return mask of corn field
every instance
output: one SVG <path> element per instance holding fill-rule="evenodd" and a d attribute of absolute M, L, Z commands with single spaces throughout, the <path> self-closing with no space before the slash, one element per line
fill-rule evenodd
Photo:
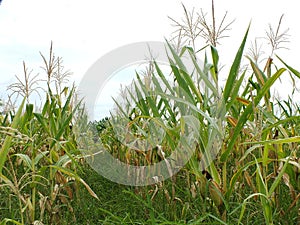
<path fill-rule="evenodd" d="M 97 121 L 88 121 L 84 111 L 84 99 L 78 99 L 75 86 L 68 86 L 63 82 L 70 74 L 63 70 L 61 58 L 54 56 L 51 43 L 49 57 L 41 56 L 46 78 L 44 82 L 46 87 L 43 91 L 32 88 L 38 80 L 30 76 L 24 63 L 24 82 L 20 77 L 17 84 L 12 84 L 9 88 L 21 102 L 16 110 L 3 110 L 0 119 L 0 224 L 209 224 L 300 224 L 300 104 L 294 96 L 298 91 L 296 84 L 300 78 L 300 72 L 275 53 L 286 41 L 285 32 L 280 33 L 281 17 L 277 29 L 270 28 L 267 38 L 271 44 L 271 55 L 264 60 L 258 60 L 259 54 L 253 46 L 247 54 L 246 47 L 251 24 L 246 28 L 242 39 L 235 48 L 236 53 L 228 71 L 222 70 L 218 49 L 218 44 L 228 30 L 232 22 L 225 24 L 227 13 L 217 28 L 215 24 L 214 10 L 212 10 L 213 25 L 207 24 L 206 15 L 199 13 L 197 21 L 183 5 L 185 20 L 181 22 L 171 19 L 176 29 L 173 39 L 166 41 L 166 47 L 169 51 L 169 67 L 171 72 L 167 74 L 154 59 L 149 64 L 148 70 L 143 74 L 138 73 L 130 88 L 123 90 L 124 102 L 114 99 L 116 107 L 110 117 Z M 112 182 L 98 175 L 87 163 L 100 156 L 93 149 L 83 152 L 82 143 L 95 143 L 96 138 L 113 157 L 127 165 L 147 166 L 166 161 L 178 147 L 187 145 L 186 139 L 180 138 L 191 131 L 196 134 L 188 148 L 190 155 L 179 170 L 169 172 L 172 163 L 167 167 L 170 179 L 158 179 L 146 186 L 128 186 Z M 274 95 L 273 88 L 283 77 L 288 78 L 294 85 L 287 99 L 281 100 Z M 40 108 L 30 102 L 30 94 L 37 91 L 44 102 Z M 183 61 L 183 55 L 189 55 L 195 70 L 189 71 Z M 146 140 L 147 151 L 142 151 L 137 140 Z M 86 129 L 85 139 L 77 135 L 78 123 L 81 130 Z M 207 42 L 198 49 L 199 39 Z M 220 81 L 221 76 L 227 77 L 223 86 Z M 89 127 L 97 128 L 90 133 Z"/>

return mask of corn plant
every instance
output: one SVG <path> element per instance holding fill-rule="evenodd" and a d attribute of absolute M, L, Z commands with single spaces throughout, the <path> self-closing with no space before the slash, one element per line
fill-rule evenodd
<path fill-rule="evenodd" d="M 75 88 L 60 88 L 56 85 L 56 91 L 62 91 L 57 93 L 53 92 L 50 86 L 52 72 L 56 70 L 56 65 L 45 62 L 49 79 L 47 80 L 48 90 L 45 94 L 46 96 L 44 104 L 40 112 L 34 112 L 34 104 L 25 104 L 26 98 L 23 101 L 15 115 L 13 115 L 11 124 L 5 127 L 1 127 L 1 133 L 5 138 L 0 152 L 1 158 L 0 164 L 1 180 L 0 189 L 9 191 L 10 200 L 7 205 L 8 211 L 12 213 L 14 219 L 22 224 L 42 223 L 57 224 L 63 219 L 62 209 L 67 209 L 71 215 L 74 210 L 71 203 L 76 197 L 76 191 L 82 184 L 96 199 L 97 196 L 85 181 L 78 176 L 77 171 L 80 166 L 81 156 L 80 152 L 76 147 L 75 137 L 72 133 L 72 120 L 81 103 L 75 103 L 74 99 L 75 93 Z M 52 45 L 51 47 L 50 60 L 55 62 L 57 59 L 52 57 Z M 58 69 L 55 77 L 59 77 L 59 71 Z M 15 203 L 18 208 L 12 207 Z M 76 220 L 75 214 L 72 220 Z M 3 220 L 3 222 L 10 220 Z"/>
<path fill-rule="evenodd" d="M 299 78 L 299 72 L 277 57 L 282 67 L 275 65 L 273 57 L 276 50 L 282 47 L 279 45 L 287 41 L 285 33 L 280 34 L 279 30 L 282 20 L 281 16 L 276 33 L 271 27 L 267 36 L 272 48 L 271 53 L 262 69 L 259 63 L 259 52 L 253 49 L 252 54 L 244 55 L 247 38 L 251 27 L 248 27 L 228 73 L 225 85 L 221 88 L 219 82 L 220 71 L 218 50 L 216 46 L 220 36 L 212 36 L 208 39 L 209 30 L 213 34 L 210 26 L 202 27 L 206 20 L 202 20 L 202 26 L 194 17 L 194 12 L 189 13 L 184 6 L 186 24 L 179 23 L 172 19 L 178 29 L 178 33 L 176 37 L 179 41 L 173 45 L 167 43 L 172 77 L 168 80 L 159 66 L 154 59 L 152 73 L 146 78 L 137 73 L 137 80 L 127 91 L 123 97 L 126 104 L 122 104 L 116 100 L 118 116 L 113 115 L 108 120 L 115 124 L 119 123 L 124 117 L 128 123 L 128 131 L 136 135 L 131 137 L 138 138 L 140 134 L 144 139 L 152 129 L 164 123 L 168 125 L 164 127 L 169 135 L 162 145 L 163 152 L 168 156 L 174 151 L 172 144 L 176 142 L 181 133 L 171 133 L 169 129 L 179 132 L 186 118 L 181 117 L 184 108 L 188 108 L 190 113 L 195 117 L 199 126 L 199 135 L 194 149 L 194 153 L 188 163 L 183 169 L 187 188 L 186 192 L 190 199 L 201 198 L 206 206 L 206 222 L 210 218 L 224 224 L 232 222 L 243 223 L 249 219 L 245 214 L 250 214 L 249 204 L 253 204 L 260 216 L 261 222 L 268 224 L 274 224 L 280 215 L 287 216 L 282 209 L 286 207 L 295 214 L 294 206 L 300 207 L 297 201 L 299 197 L 299 172 L 298 135 L 299 105 L 293 103 L 292 99 L 282 102 L 274 98 L 271 93 L 274 83 L 279 81 L 282 76 L 288 74 L 295 84 L 295 79 Z M 104 129 L 101 133 L 103 140 L 110 140 L 111 154 L 129 164 L 146 165 L 164 160 L 159 154 L 151 161 L 147 155 L 127 146 L 120 151 L 121 142 L 115 141 L 121 139 L 115 135 L 113 130 Z M 179 213 L 173 207 L 176 202 L 182 201 L 178 193 L 180 189 L 178 174 L 171 179 L 172 186 L 167 186 L 167 182 L 161 182 L 149 188 L 152 194 L 151 198 L 153 202 L 164 195 L 173 213 L 172 220 L 180 218 Z M 206 157 L 205 150 L 208 146 L 214 147 L 217 154 L 216 159 L 208 165 L 200 161 Z M 184 53 L 188 53 L 194 63 L 195 71 L 187 71 L 181 58 Z M 195 51 L 196 39 L 201 35 L 207 38 L 210 45 Z M 281 198 L 284 188 L 288 188 L 291 201 L 283 204 Z M 197 62 L 197 53 L 205 50 L 203 66 Z M 211 126 L 225 131 L 224 135 L 209 133 Z M 226 122 L 214 124 L 210 119 L 216 119 L 226 117 Z M 212 145 L 211 137 L 219 137 L 219 145 Z M 248 60 L 248 68 L 243 70 L 242 59 Z M 182 204 L 182 216 L 185 215 L 187 204 Z M 229 28 L 225 26 L 219 31 L 225 31 Z M 153 125 L 148 121 L 156 121 L 157 125 Z M 191 45 L 182 47 L 182 42 Z M 202 29 L 206 29 L 207 33 L 201 33 Z M 232 205 L 235 200 L 238 206 Z M 211 59 L 207 56 L 207 48 Z M 222 101 L 215 101 L 221 97 Z M 211 213 L 213 208 L 216 214 Z"/>
<path fill-rule="evenodd" d="M 296 84 L 300 73 L 275 53 L 287 42 L 287 31 L 281 32 L 282 16 L 276 29 L 269 26 L 266 39 L 272 48 L 266 60 L 260 60 L 262 52 L 257 40 L 245 57 L 248 35 L 252 28 L 247 28 L 228 72 L 221 70 L 218 45 L 232 23 L 225 24 L 226 14 L 217 26 L 214 11 L 214 1 L 212 1 L 212 24 L 208 23 L 204 13 L 189 12 L 184 6 L 184 21 L 172 20 L 176 28 L 175 38 L 166 43 L 169 59 L 169 71 L 165 70 L 152 58 L 145 73 L 136 73 L 136 80 L 123 90 L 121 99 L 114 99 L 115 107 L 110 116 L 98 122 L 88 121 L 82 105 L 74 101 L 75 87 L 65 88 L 63 80 L 69 75 L 61 66 L 61 59 L 54 56 L 51 45 L 49 58 L 42 56 L 47 74 L 45 100 L 40 112 L 36 112 L 32 104 L 25 104 L 31 92 L 27 90 L 34 81 L 25 76 L 26 83 L 12 86 L 26 97 L 17 111 L 5 114 L 1 117 L 0 135 L 1 139 L 0 162 L 0 193 L 7 202 L 1 201 L 0 206 L 7 212 L 0 224 L 50 223 L 55 224 L 66 221 L 62 219 L 68 212 L 68 222 L 77 220 L 74 210 L 82 206 L 73 205 L 82 184 L 94 199 L 98 197 L 79 175 L 80 163 L 91 162 L 99 156 L 98 139 L 111 155 L 127 165 L 147 167 L 157 164 L 156 170 L 169 179 L 157 176 L 149 177 L 152 182 L 146 187 L 127 187 L 115 185 L 122 192 L 122 196 L 111 192 L 100 202 L 84 199 L 80 204 L 89 206 L 92 201 L 103 216 L 92 221 L 103 223 L 200 224 L 258 224 L 299 223 L 300 175 L 299 145 L 300 139 L 299 115 L 300 107 L 293 94 L 298 91 Z M 273 95 L 272 88 L 284 76 L 289 77 L 294 85 L 289 99 L 281 100 Z M 175 159 L 172 154 L 185 146 L 189 157 L 179 153 Z M 184 62 L 183 57 L 187 57 L 192 61 L 193 69 L 188 69 Z M 109 181 L 101 180 L 98 191 L 102 196 L 107 193 L 101 187 Z M 128 199 L 143 206 L 130 212 L 131 205 Z M 223 72 L 227 78 L 223 87 L 219 82 Z M 101 166 L 105 169 L 115 170 L 105 161 Z M 174 162 L 179 159 L 183 161 L 179 170 Z M 80 149 L 81 144 L 96 147 L 89 149 Z M 76 136 L 78 128 L 86 133 L 81 136 Z M 79 127 L 73 125 L 74 120 Z"/>

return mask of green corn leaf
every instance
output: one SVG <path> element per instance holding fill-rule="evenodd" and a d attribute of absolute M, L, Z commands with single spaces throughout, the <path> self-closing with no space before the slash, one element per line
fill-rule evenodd
<path fill-rule="evenodd" d="M 267 145 L 276 144 L 280 144 L 291 143 L 300 142 L 300 136 L 294 136 L 292 137 L 285 138 L 279 139 L 272 139 L 263 141 L 253 142 L 244 142 L 243 144 L 258 144 L 262 145 L 260 144 Z"/>
<path fill-rule="evenodd" d="M 0 174 L 0 178 L 2 182 L 3 182 L 12 189 L 12 191 L 16 193 L 18 192 L 17 188 L 14 184 L 13 181 L 12 181 L 7 177 L 1 173 Z"/>
<path fill-rule="evenodd" d="M 55 140 L 53 140 L 50 146 L 50 148 L 52 148 L 56 142 L 56 140 L 59 140 L 62 135 L 69 126 L 73 117 L 74 114 L 78 108 L 79 108 L 80 104 L 77 104 L 74 108 L 72 112 L 70 113 L 69 114 L 65 120 L 60 124 L 60 127 L 55 136 Z"/>
<path fill-rule="evenodd" d="M 249 25 L 245 34 L 242 42 L 239 48 L 233 63 L 230 70 L 229 75 L 226 82 L 223 94 L 223 96 L 225 103 L 227 102 L 231 94 L 233 85 L 234 84 L 239 72 L 240 65 L 243 54 L 243 52 L 247 38 L 250 26 L 251 25 Z"/>
<path fill-rule="evenodd" d="M 255 197 L 259 196 L 264 198 L 267 199 L 269 198 L 265 195 L 261 193 L 255 193 L 250 195 L 245 199 L 244 200 L 242 204 L 242 207 L 238 222 L 238 224 L 240 224 L 242 220 L 246 207 L 246 204 L 248 200 L 254 197 Z"/>
<path fill-rule="evenodd" d="M 22 129 L 22 132 L 26 134 L 28 134 L 28 126 L 26 126 L 26 123 L 32 119 L 33 115 L 33 111 L 34 105 L 32 104 L 26 104 L 25 111 L 25 113 L 23 115 L 21 120 L 20 121 L 19 127 L 23 128 Z"/>
<path fill-rule="evenodd" d="M 134 84 L 136 96 L 137 100 L 138 98 L 137 106 L 142 112 L 142 114 L 146 116 L 150 116 L 148 107 L 145 102 L 145 100 L 137 84 L 135 82 Z M 133 99 L 135 99 L 134 97 Z"/>
<path fill-rule="evenodd" d="M 175 61 L 179 68 L 180 69 L 184 71 L 188 72 L 184 64 L 178 55 L 175 51 L 173 47 L 172 47 L 168 41 L 166 41 L 169 49 L 170 50 L 173 57 Z M 172 65 L 175 66 L 175 64 L 171 59 L 169 55 L 169 61 L 171 65 L 172 67 Z"/>
<path fill-rule="evenodd" d="M 34 115 L 37 120 L 40 124 L 45 132 L 47 132 L 47 134 L 50 134 L 48 127 L 47 123 L 46 125 L 46 120 L 41 113 L 34 113 Z"/>
<path fill-rule="evenodd" d="M 277 176 L 275 180 L 272 184 L 269 190 L 270 196 L 273 193 L 279 184 L 281 180 L 282 177 L 286 171 L 287 167 L 288 166 L 290 157 L 288 157 L 288 159 L 286 161 L 284 165 Z"/>
<path fill-rule="evenodd" d="M 249 167 L 256 164 L 256 162 L 255 161 L 251 161 L 249 162 L 245 165 L 237 170 L 237 172 L 235 172 L 230 181 L 230 185 L 228 189 L 225 194 L 225 197 L 228 201 L 230 197 L 235 188 L 235 185 L 238 180 L 242 174 L 243 170 L 244 172 Z M 262 159 L 257 159 L 257 162 L 262 162 Z"/>
<path fill-rule="evenodd" d="M 117 99 L 116 99 L 112 97 L 113 100 L 116 105 L 120 111 L 123 115 L 123 116 L 127 117 L 128 116 L 126 112 L 124 111 L 122 106 L 118 103 Z"/>
<path fill-rule="evenodd" d="M 180 88 L 182 88 L 182 90 L 184 90 L 187 95 L 188 95 L 189 99 L 193 100 L 193 97 L 191 93 L 188 85 L 186 81 L 182 76 L 178 68 L 176 67 L 178 66 L 172 65 L 172 62 L 171 65 L 172 71 Z M 193 103 L 195 103 L 194 100 Z"/>
<path fill-rule="evenodd" d="M 146 100 L 150 107 L 152 111 L 154 117 L 159 117 L 159 111 L 151 95 L 151 94 L 150 90 L 147 90 L 147 88 L 144 83 L 141 79 L 139 75 L 137 73 L 137 79 L 146 99 Z M 149 112 L 149 109 L 148 110 Z"/>
<path fill-rule="evenodd" d="M 218 81 L 218 76 L 219 68 L 218 70 L 219 57 L 217 49 L 213 46 L 211 44 L 211 53 L 213 62 L 212 73 L 215 83 L 219 82 Z"/>
<path fill-rule="evenodd" d="M 269 78 L 265 84 L 258 93 L 256 97 L 254 98 L 254 102 L 251 102 L 246 108 L 243 113 L 240 117 L 235 128 L 234 132 L 225 152 L 221 155 L 221 160 L 222 162 L 226 161 L 230 153 L 234 146 L 235 142 L 239 135 L 241 130 L 242 130 L 245 123 L 247 122 L 248 118 L 253 111 L 253 103 L 255 108 L 256 107 L 265 94 L 269 91 L 271 87 L 274 83 L 280 76 L 285 70 L 286 69 L 281 68 L 270 78 Z"/>
<path fill-rule="evenodd" d="M 250 57 L 246 57 L 249 59 L 250 63 L 250 64 L 255 75 L 259 84 L 261 85 L 259 86 L 263 86 L 265 83 L 267 79 L 266 75 L 262 72 L 264 71 L 261 71 L 257 65 L 252 61 Z"/>
<path fill-rule="evenodd" d="M 29 157 L 29 156 L 25 154 L 21 154 L 22 153 L 18 154 L 15 154 L 13 155 L 22 159 L 22 160 L 29 169 L 33 171 L 34 168 L 32 168 L 32 161 Z"/>
<path fill-rule="evenodd" d="M 271 125 L 267 127 L 262 131 L 262 135 L 263 134 L 270 132 L 270 130 L 271 130 L 275 127 L 280 127 L 280 125 L 282 125 L 286 124 L 291 121 L 296 121 L 300 119 L 300 116 L 292 116 L 285 119 L 282 119 L 272 124 L 269 124 Z"/>
<path fill-rule="evenodd" d="M 74 85 L 70 91 L 69 95 L 65 103 L 61 113 L 63 116 L 68 114 L 68 112 L 70 108 L 71 102 L 75 89 Z M 63 91 L 66 93 L 67 93 L 67 91 Z"/>
<path fill-rule="evenodd" d="M 267 77 L 258 67 L 249 57 L 247 57 L 250 61 L 251 66 L 253 71 L 260 86 L 260 87 L 264 86 L 265 83 L 267 79 Z M 266 99 L 269 99 L 270 97 L 270 89 L 265 95 Z"/>
<path fill-rule="evenodd" d="M 9 136 L 7 135 L 2 146 L 0 150 L 0 174 L 2 174 L 2 170 L 6 160 L 6 158 L 10 148 L 12 140 L 12 136 Z M 15 115 L 11 125 L 11 128 L 16 129 L 18 126 L 20 122 L 21 118 L 22 111 L 25 103 L 26 98 L 24 98 L 16 114 Z"/>
<path fill-rule="evenodd" d="M 155 64 L 156 71 L 158 75 L 161 79 L 168 90 L 169 92 L 170 90 L 170 93 L 174 95 L 174 91 L 172 87 L 171 88 L 170 83 L 165 77 L 165 76 L 161 70 L 156 62 L 154 60 L 154 66 Z"/>
<path fill-rule="evenodd" d="M 45 152 L 40 152 L 39 155 L 38 153 L 34 159 L 34 165 L 38 165 L 39 161 L 46 156 L 48 156 L 46 155 L 50 152 L 48 151 L 43 151 Z"/>
<path fill-rule="evenodd" d="M 263 146 L 263 145 L 255 143 L 251 143 L 251 144 L 255 144 L 249 148 L 243 155 L 239 161 L 240 162 L 241 162 L 251 153 L 258 148 L 264 147 Z M 244 142 L 243 144 L 245 144 Z"/>
<path fill-rule="evenodd" d="M 276 55 L 276 56 L 289 70 L 295 75 L 299 78 L 300 78 L 300 72 L 290 66 L 283 61 L 280 57 Z"/>
<path fill-rule="evenodd" d="M 201 102 L 202 101 L 202 97 L 201 94 L 196 86 L 194 81 L 192 80 L 191 75 L 190 75 L 184 71 L 179 71 L 182 73 L 183 77 L 185 80 L 187 84 L 191 90 L 195 95 L 197 99 L 198 102 Z"/>
<path fill-rule="evenodd" d="M 235 84 L 231 94 L 231 101 L 226 105 L 226 109 L 229 110 L 234 103 L 236 98 L 238 97 L 239 92 L 240 88 L 245 76 L 246 72 L 247 71 L 244 71 L 241 76 L 237 81 Z"/>
<path fill-rule="evenodd" d="M 15 220 L 6 218 L 4 219 L 1 221 L 0 220 L 0 225 L 12 224 L 19 225 L 23 225 L 23 224 Z"/>
<path fill-rule="evenodd" d="M 194 65 L 197 72 L 203 80 L 205 84 L 205 86 L 206 86 L 213 92 L 214 96 L 218 96 L 218 91 L 216 87 L 212 84 L 208 77 L 208 73 L 206 73 L 200 69 L 200 68 L 192 52 L 189 52 Z M 200 102 L 202 102 L 202 96 L 197 94 L 198 100 Z M 206 65 L 208 64 L 203 64 Z"/>
<path fill-rule="evenodd" d="M 258 188 L 259 193 L 261 193 L 264 195 L 259 197 L 261 198 L 260 199 L 263 210 L 264 215 L 266 223 L 267 224 L 273 224 L 271 223 L 272 219 L 272 212 L 269 200 L 269 198 L 265 198 L 264 196 L 265 196 L 270 197 L 268 189 L 268 185 L 264 181 L 263 175 L 262 175 L 260 167 L 256 158 L 255 157 L 256 167 L 256 181 Z"/>
<path fill-rule="evenodd" d="M 216 167 L 214 163 L 212 162 L 209 166 L 209 170 L 211 174 L 214 181 L 219 184 L 221 183 L 220 176 Z"/>
<path fill-rule="evenodd" d="M 176 121 L 176 116 L 175 116 L 171 106 L 170 105 L 168 100 L 164 98 L 161 98 L 160 104 L 164 103 L 164 105 L 165 109 L 161 111 L 167 110 L 170 116 L 172 121 Z M 152 79 L 155 86 L 155 90 L 157 90 L 157 91 L 162 93 L 164 92 L 159 83 L 158 79 L 154 76 L 153 75 Z"/>

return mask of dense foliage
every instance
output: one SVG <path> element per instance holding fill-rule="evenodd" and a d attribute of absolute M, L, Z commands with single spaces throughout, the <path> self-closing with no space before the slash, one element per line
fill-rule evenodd
<path fill-rule="evenodd" d="M 195 46 L 196 36 L 190 35 L 190 42 L 178 49 L 168 42 L 171 74 L 166 75 L 155 61 L 150 62 L 151 69 L 144 75 L 138 74 L 131 88 L 124 94 L 135 102 L 134 109 L 120 104 L 116 101 L 117 108 L 111 117 L 98 121 L 90 122 L 86 121 L 87 125 L 95 125 L 97 132 L 96 136 L 113 156 L 128 164 L 137 165 L 151 165 L 161 161 L 171 154 L 180 143 L 180 136 L 189 129 L 190 119 L 187 114 L 192 115 L 193 121 L 199 128 L 191 159 L 175 176 L 148 186 L 132 187 L 114 183 L 98 175 L 86 162 L 87 155 L 82 155 L 78 138 L 74 132 L 74 126 L 83 109 L 83 104 L 76 99 L 76 88 L 61 87 L 64 74 L 61 70 L 60 59 L 53 56 L 51 47 L 49 61 L 43 57 L 47 77 L 46 100 L 40 110 L 34 109 L 34 105 L 27 101 L 30 94 L 26 88 L 18 90 L 23 94 L 24 98 L 17 111 L 3 112 L 0 119 L 0 224 L 191 224 L 300 224 L 300 155 L 299 151 L 300 133 L 300 105 L 292 96 L 297 90 L 295 86 L 288 99 L 283 101 L 278 100 L 271 92 L 273 86 L 285 73 L 294 81 L 300 78 L 300 73 L 280 58 L 272 55 L 261 65 L 253 55 L 243 56 L 249 31 L 248 27 L 227 75 L 225 85 L 220 87 L 220 78 L 219 54 L 216 46 L 220 36 L 209 36 L 209 45 L 197 51 Z M 151 152 L 142 152 L 123 144 L 113 126 L 127 123 L 127 132 L 135 137 L 145 139 L 149 133 L 164 131 L 166 135 L 160 140 L 161 148 L 160 152 L 150 143 Z M 192 59 L 195 68 L 192 72 L 187 70 L 182 60 L 184 52 Z M 214 160 L 200 163 L 207 155 L 207 151 L 215 155 Z M 242 62 L 245 57 L 248 68 L 243 70 Z M 278 47 L 275 37 L 272 53 Z M 198 63 L 198 58 L 203 59 L 203 64 Z M 182 24 L 176 23 L 187 33 Z M 184 7 L 187 20 L 189 15 Z M 25 81 L 29 77 L 25 74 Z M 55 88 L 51 85 L 53 80 Z"/>

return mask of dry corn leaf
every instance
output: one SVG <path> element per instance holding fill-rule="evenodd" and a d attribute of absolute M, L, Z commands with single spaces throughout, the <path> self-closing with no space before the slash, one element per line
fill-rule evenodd
<path fill-rule="evenodd" d="M 99 200 L 98 196 L 96 194 L 84 180 L 80 178 L 80 180 L 79 180 L 85 187 L 92 197 L 97 198 L 95 199 Z"/>

